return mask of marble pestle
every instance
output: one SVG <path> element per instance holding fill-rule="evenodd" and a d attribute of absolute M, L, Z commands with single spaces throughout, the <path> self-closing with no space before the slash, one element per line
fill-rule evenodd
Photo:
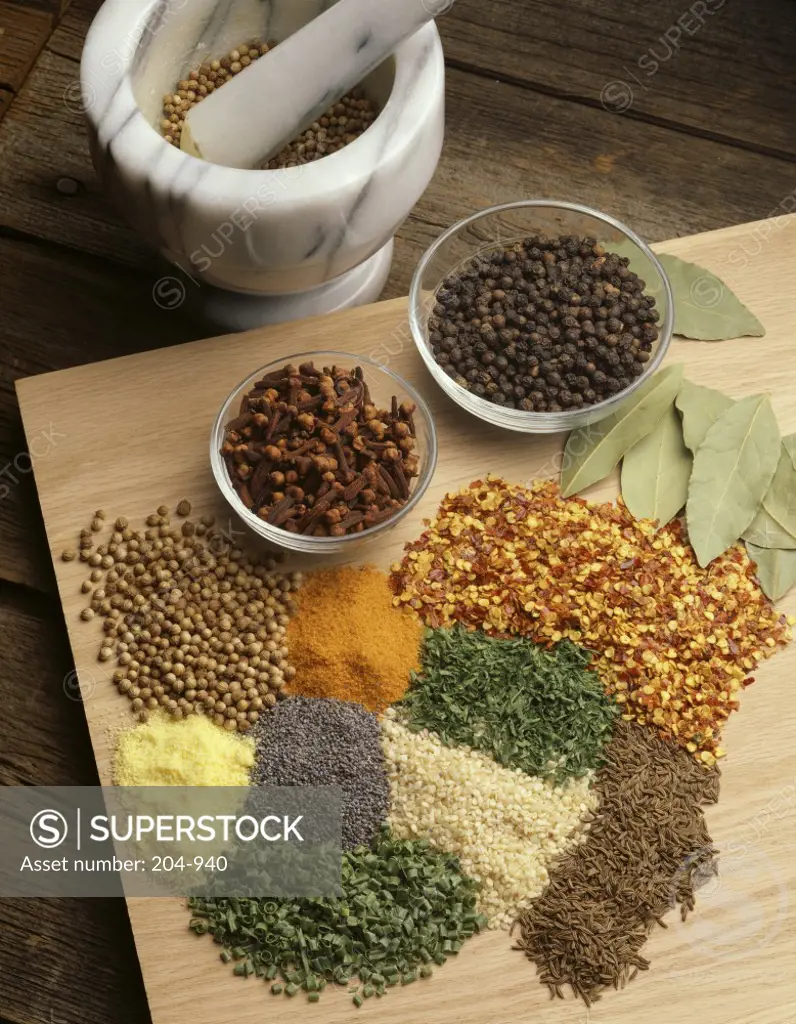
<path fill-rule="evenodd" d="M 181 149 L 210 162 L 236 168 L 259 168 L 358 83 L 406 39 L 452 4 L 452 0 L 340 0 L 202 101 L 188 112 L 182 136 Z"/>

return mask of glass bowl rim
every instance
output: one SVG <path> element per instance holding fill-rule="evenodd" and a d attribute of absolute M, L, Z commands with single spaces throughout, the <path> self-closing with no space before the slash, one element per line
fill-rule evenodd
<path fill-rule="evenodd" d="M 394 371 L 370 358 L 349 352 L 329 349 L 296 353 L 264 364 L 241 380 L 229 393 L 223 402 L 214 420 L 210 435 L 210 461 L 214 477 L 224 497 L 233 509 L 254 532 L 278 546 L 296 552 L 308 553 L 313 550 L 338 550 L 342 546 L 368 539 L 393 526 L 414 508 L 423 496 L 433 477 L 438 457 L 438 438 L 433 416 L 426 401 L 415 387 Z M 428 435 L 425 465 L 416 480 L 415 487 L 406 503 L 387 519 L 359 533 L 350 533 L 340 537 L 319 537 L 293 533 L 267 523 L 246 508 L 228 478 L 226 467 L 219 450 L 219 440 L 223 435 L 231 404 L 247 385 L 263 373 L 281 364 L 305 362 L 321 357 L 363 366 L 387 375 L 407 396 L 425 420 Z"/>
<path fill-rule="evenodd" d="M 615 406 L 631 396 L 660 366 L 669 348 L 674 328 L 674 303 L 671 285 L 665 270 L 653 251 L 635 232 L 617 218 L 584 204 L 560 200 L 535 199 L 513 201 L 484 208 L 456 222 L 442 233 L 425 251 L 413 273 L 408 299 L 408 316 L 413 339 L 425 364 L 436 381 L 451 398 L 473 415 L 495 425 L 528 430 L 532 423 L 555 422 L 561 426 L 554 429 L 567 430 L 567 423 L 593 413 L 591 424 L 608 415 Z M 477 220 L 506 211 L 526 208 L 558 209 L 589 216 L 618 231 L 631 241 L 651 263 L 661 278 L 665 301 L 665 312 L 655 353 L 641 374 L 624 390 L 590 406 L 553 412 L 534 412 L 505 408 L 473 394 L 450 379 L 442 383 L 445 376 L 428 348 L 427 336 L 416 312 L 421 302 L 422 279 L 431 261 L 448 241 Z M 494 418 L 484 414 L 492 409 L 496 411 Z M 480 250 L 474 249 L 469 257 L 476 255 Z"/>

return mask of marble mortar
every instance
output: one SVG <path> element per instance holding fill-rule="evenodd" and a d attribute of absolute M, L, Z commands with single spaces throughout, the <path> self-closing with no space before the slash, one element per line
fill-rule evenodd
<path fill-rule="evenodd" d="M 395 232 L 428 185 L 439 159 L 444 129 L 444 64 L 440 40 L 433 21 L 412 35 L 366 79 L 363 87 L 382 112 L 363 135 L 341 150 L 312 164 L 278 170 L 241 170 L 201 161 L 166 143 L 156 127 L 164 97 L 189 70 L 232 49 L 246 39 L 282 40 L 331 5 L 325 0 L 106 0 L 90 28 L 81 59 L 81 87 L 94 163 L 102 183 L 135 229 L 200 287 L 182 289 L 207 320 L 231 330 L 326 312 L 376 300 L 389 273 Z M 312 74 L 312 68 L 300 68 L 296 74 Z"/>

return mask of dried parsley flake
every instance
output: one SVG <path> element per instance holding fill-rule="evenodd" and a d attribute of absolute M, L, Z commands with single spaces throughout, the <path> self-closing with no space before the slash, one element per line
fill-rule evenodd
<path fill-rule="evenodd" d="M 464 745 L 489 754 L 501 765 L 562 782 L 569 777 L 579 777 L 602 763 L 602 752 L 611 735 L 618 706 L 605 693 L 598 676 L 588 668 L 591 654 L 566 640 L 549 650 L 527 639 L 500 639 L 456 625 L 453 629 L 427 630 L 422 653 L 422 672 L 413 676 L 411 687 L 398 706 L 407 727 L 415 731 L 430 729 L 447 745 Z"/>

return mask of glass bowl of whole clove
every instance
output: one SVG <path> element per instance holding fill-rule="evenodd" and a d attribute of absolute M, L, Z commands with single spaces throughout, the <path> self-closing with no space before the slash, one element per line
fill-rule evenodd
<path fill-rule="evenodd" d="M 418 503 L 433 476 L 437 455 L 436 433 L 429 409 L 419 393 L 392 371 L 364 357 L 336 351 L 302 353 L 258 369 L 233 390 L 220 410 L 211 435 L 211 463 L 216 481 L 230 505 L 256 533 L 278 547 L 302 553 L 329 553 L 344 550 L 395 526 Z"/>
<path fill-rule="evenodd" d="M 593 424 L 609 415 L 658 368 L 669 346 L 674 320 L 671 287 L 662 266 L 645 243 L 628 228 L 610 216 L 574 203 L 528 200 L 489 208 L 455 224 L 428 249 L 416 269 L 409 295 L 410 324 L 415 342 L 427 367 L 443 390 L 470 413 L 497 426 L 530 433 L 556 432 Z"/>

